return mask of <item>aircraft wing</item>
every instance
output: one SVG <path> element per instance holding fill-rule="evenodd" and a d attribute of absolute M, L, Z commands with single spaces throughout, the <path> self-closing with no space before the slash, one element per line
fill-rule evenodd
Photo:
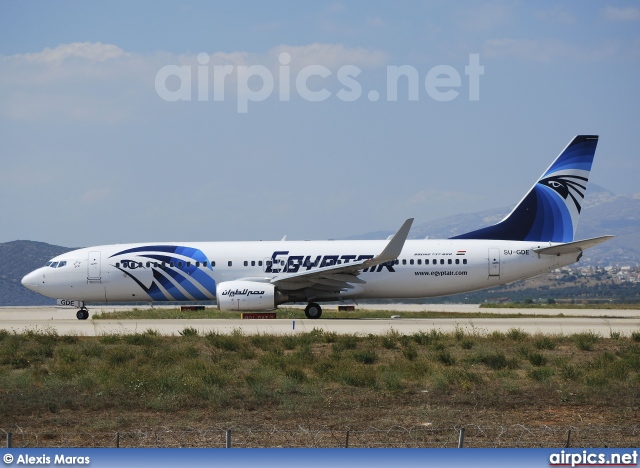
<path fill-rule="evenodd" d="M 616 236 L 609 235 L 578 241 L 566 243 L 549 247 L 533 249 L 534 252 L 545 255 L 557 255 L 575 253 L 579 253 L 586 249 L 594 246 L 598 244 L 611 239 Z"/>
<path fill-rule="evenodd" d="M 408 218 L 388 243 L 382 252 L 374 258 L 329 266 L 298 273 L 276 276 L 269 281 L 282 290 L 293 290 L 311 288 L 323 291 L 340 291 L 346 289 L 354 289 L 351 283 L 362 284 L 367 283 L 358 277 L 362 270 L 396 260 L 402 250 L 414 218 Z"/>

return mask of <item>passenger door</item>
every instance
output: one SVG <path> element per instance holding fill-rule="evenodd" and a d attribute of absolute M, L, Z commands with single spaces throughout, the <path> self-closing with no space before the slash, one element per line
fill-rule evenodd
<path fill-rule="evenodd" d="M 500 276 L 500 250 L 497 248 L 489 248 L 489 276 Z"/>
<path fill-rule="evenodd" d="M 99 281 L 101 278 L 101 251 L 89 251 L 88 264 L 87 279 L 90 281 Z"/>

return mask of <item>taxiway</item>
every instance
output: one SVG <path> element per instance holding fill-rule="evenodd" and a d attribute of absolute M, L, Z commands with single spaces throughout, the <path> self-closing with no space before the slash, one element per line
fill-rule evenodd
<path fill-rule="evenodd" d="M 435 329 L 445 332 L 451 332 L 459 329 L 468 333 L 487 334 L 496 331 L 504 332 L 516 328 L 528 333 L 559 334 L 569 335 L 589 331 L 608 338 L 614 332 L 628 337 L 633 331 L 640 331 L 640 310 L 566 309 L 479 309 L 479 305 L 451 305 L 363 304 L 358 309 L 393 310 L 388 319 L 321 319 L 317 320 L 297 319 L 271 319 L 259 320 L 213 319 L 88 320 L 84 321 L 75 319 L 76 309 L 53 307 L 0 307 L 0 329 L 18 333 L 29 331 L 54 331 L 61 335 L 100 336 L 110 334 L 133 334 L 153 330 L 164 335 L 178 335 L 186 328 L 195 328 L 201 333 L 216 331 L 220 333 L 231 333 L 239 329 L 245 334 L 286 334 L 306 332 L 316 329 L 344 334 L 385 334 L 391 331 L 408 334 Z M 516 314 L 521 313 L 523 317 L 487 318 L 412 318 L 412 312 L 423 310 L 449 312 Z M 93 306 L 90 310 L 94 313 L 133 308 L 130 306 Z M 540 317 L 540 315 L 554 315 L 551 317 Z M 526 317 L 535 314 L 539 317 Z"/>

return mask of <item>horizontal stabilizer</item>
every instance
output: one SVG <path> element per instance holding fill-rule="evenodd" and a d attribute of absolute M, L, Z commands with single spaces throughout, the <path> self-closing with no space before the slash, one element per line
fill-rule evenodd
<path fill-rule="evenodd" d="M 534 252 L 545 255 L 556 255 L 578 253 L 586 249 L 616 237 L 611 235 L 604 236 L 578 241 L 547 247 L 537 249 L 533 249 Z"/>

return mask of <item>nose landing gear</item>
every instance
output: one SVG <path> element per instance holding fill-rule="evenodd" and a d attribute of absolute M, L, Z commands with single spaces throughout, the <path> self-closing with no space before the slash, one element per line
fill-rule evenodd
<path fill-rule="evenodd" d="M 89 317 L 89 312 L 86 308 L 85 306 L 82 306 L 80 310 L 78 311 L 76 315 L 77 319 L 82 320 L 87 320 Z"/>

